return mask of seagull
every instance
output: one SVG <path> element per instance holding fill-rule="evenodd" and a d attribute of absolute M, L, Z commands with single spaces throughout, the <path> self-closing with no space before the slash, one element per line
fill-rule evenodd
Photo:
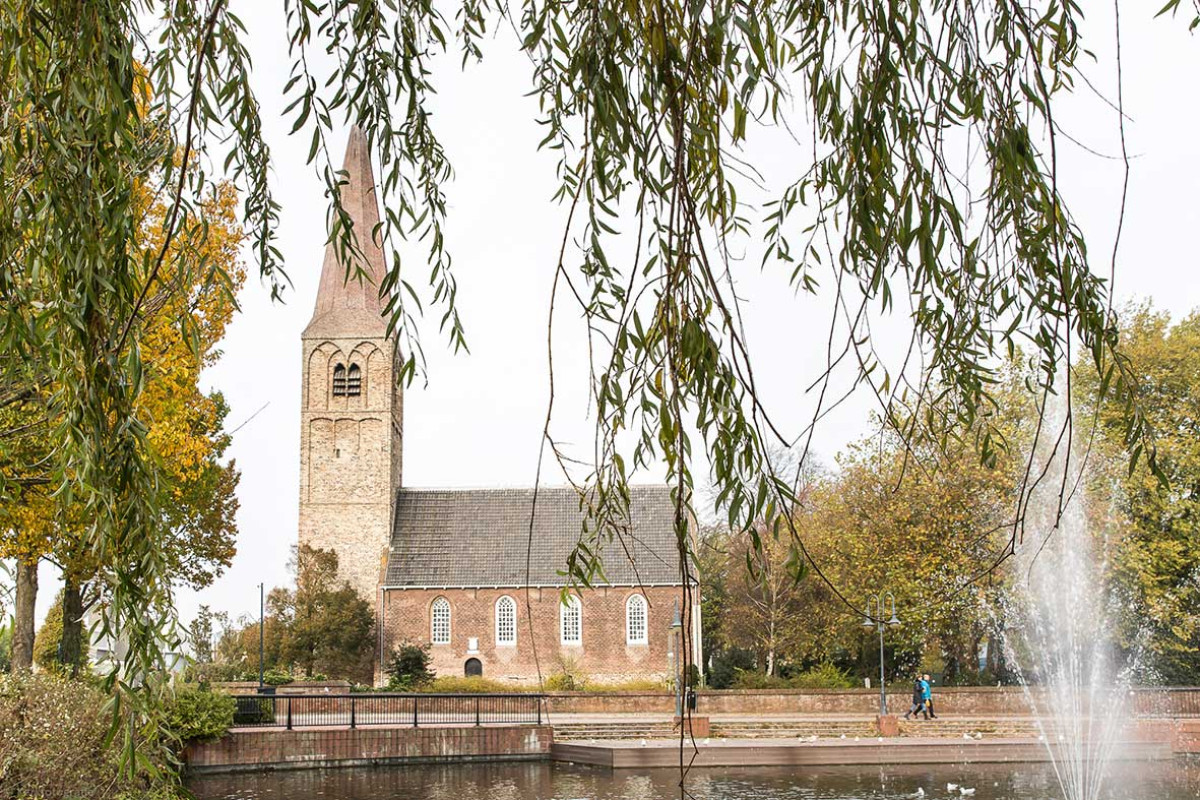
<path fill-rule="evenodd" d="M 963 736 L 964 739 L 968 739 L 968 740 L 972 738 L 970 734 L 968 733 L 964 733 Z"/>
<path fill-rule="evenodd" d="M 955 791 L 959 788 L 958 784 L 952 783 L 947 783 L 946 787 L 947 791 L 951 791 L 951 792 Z"/>
<path fill-rule="evenodd" d="M 839 737 L 842 739 L 846 739 L 847 738 L 845 734 L 843 734 Z"/>
<path fill-rule="evenodd" d="M 916 796 L 920 797 L 924 797 L 925 793 L 923 789 L 924 788 L 918 787 L 916 794 Z"/>
<path fill-rule="evenodd" d="M 974 738 L 978 740 L 983 738 L 982 737 L 982 733 L 978 732 L 974 733 Z"/>
<path fill-rule="evenodd" d="M 966 788 L 960 787 L 959 791 L 961 796 L 969 796 L 975 794 L 975 788 Z"/>
<path fill-rule="evenodd" d="M 639 743 L 641 745 L 640 746 L 644 747 L 648 744 L 647 743 L 645 739 L 641 739 Z"/>

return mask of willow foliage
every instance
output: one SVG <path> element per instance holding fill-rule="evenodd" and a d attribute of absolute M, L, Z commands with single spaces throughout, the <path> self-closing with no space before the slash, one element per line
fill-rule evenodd
<path fill-rule="evenodd" d="M 477 60 L 487 30 L 511 26 L 529 59 L 547 148 L 558 154 L 558 199 L 569 209 L 555 291 L 581 305 L 594 338 L 595 470 L 580 493 L 593 521 L 568 567 L 583 584 L 602 574 L 594 540 L 620 534 L 631 471 L 664 460 L 676 491 L 679 546 L 688 547 L 694 448 L 703 449 L 729 520 L 757 542 L 753 519 L 789 519 L 793 478 L 776 474 L 763 455 L 772 439 L 803 443 L 809 432 L 779 432 L 759 400 L 733 285 L 729 248 L 765 225 L 768 263 L 784 289 L 826 293 L 835 310 L 827 374 L 815 376 L 822 404 L 813 424 L 836 399 L 825 395 L 835 369 L 877 395 L 888 418 L 945 436 L 959 429 L 977 430 L 985 459 L 1002 444 L 996 432 L 975 423 L 991 404 L 1001 357 L 1020 345 L 1034 355 L 1045 393 L 1067 355 L 1082 346 L 1116 397 L 1134 397 L 1102 281 L 1089 268 L 1087 249 L 1058 189 L 1054 105 L 1077 75 L 1082 7 L 1072 1 L 726 0 L 451 2 L 376 0 L 283 0 L 292 65 L 286 88 L 289 116 L 331 193 L 330 234 L 350 267 L 359 237 L 374 235 L 390 255 L 388 312 L 407 354 L 406 376 L 421 368 L 416 319 L 424 301 L 455 348 L 465 345 L 445 225 L 450 166 L 429 112 L 436 60 L 448 51 Z M 169 203 L 168 232 L 204 225 L 196 209 L 206 187 L 224 176 L 236 181 L 261 274 L 277 292 L 286 280 L 273 244 L 278 218 L 242 25 L 226 0 L 0 0 L 0 350 L 9 354 L 0 403 L 53 374 L 65 415 L 52 475 L 63 494 L 82 498 L 94 516 L 91 545 L 110 568 L 112 597 L 105 625 L 121 630 L 132 645 L 126 683 L 156 666 L 169 589 L 158 510 L 149 501 L 156 475 L 134 407 L 140 389 L 139 320 L 168 248 L 137 259 L 133 182 L 153 175 Z M 383 220 L 377 231 L 354 231 L 341 205 L 327 138 L 346 119 L 363 128 L 381 165 Z M 745 137 L 756 128 L 799 128 L 803 122 L 811 146 L 765 214 L 738 199 L 761 182 Z M 912 344 L 901 363 L 887 363 L 875 350 L 869 320 L 892 309 L 912 316 Z M 1124 409 L 1124 437 L 1136 454 L 1150 440 L 1147 424 L 1132 401 Z M 426 243 L 425 263 L 403 265 L 398 251 L 405 238 Z M 940 388 L 936 414 L 917 401 L 926 380 Z"/>

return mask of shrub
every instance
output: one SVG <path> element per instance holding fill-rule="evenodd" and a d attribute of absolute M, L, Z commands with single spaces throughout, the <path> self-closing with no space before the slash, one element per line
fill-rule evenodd
<path fill-rule="evenodd" d="M 141 753 L 162 775 L 158 778 L 146 773 L 127 778 L 118 764 L 119 745 L 104 745 L 111 719 L 102 694 L 87 683 L 47 673 L 34 674 L 0 675 L 0 790 L 6 798 L 88 798 L 92 800 L 163 800 L 180 797 L 169 779 L 173 772 L 159 751 L 140 742 Z"/>
<path fill-rule="evenodd" d="M 512 683 L 495 681 L 482 677 L 439 676 L 430 682 L 419 687 L 419 691 L 433 693 L 511 693 L 536 692 L 536 687 L 525 686 Z"/>
<path fill-rule="evenodd" d="M 747 670 L 735 668 L 733 672 L 732 684 L 731 688 L 748 690 L 759 689 L 776 689 L 789 688 L 789 682 L 785 679 L 778 676 L 765 674 L 756 670 Z"/>
<path fill-rule="evenodd" d="M 11 668 L 11 656 L 12 630 L 11 626 L 0 622 L 0 673 L 10 672 Z"/>
<path fill-rule="evenodd" d="M 224 735 L 233 724 L 237 703 L 234 697 L 191 685 L 186 685 L 177 688 L 162 706 L 160 723 L 164 732 L 179 748 L 191 741 L 213 739 Z"/>
<path fill-rule="evenodd" d="M 431 659 L 429 647 L 406 642 L 395 647 L 388 663 L 386 671 L 389 678 L 388 689 L 394 691 L 411 691 L 426 686 L 434 680 L 434 674 L 430 668 Z"/>
<path fill-rule="evenodd" d="M 276 686 L 289 684 L 297 680 L 291 673 L 277 668 L 267 668 L 263 674 L 263 684 L 271 686 Z M 241 681 L 251 681 L 256 682 L 260 679 L 257 669 L 253 670 L 243 670 L 239 676 Z"/>
<path fill-rule="evenodd" d="M 669 686 L 666 681 L 650 679 L 633 679 L 614 683 L 588 682 L 583 691 L 596 693 L 615 692 L 661 692 L 668 691 Z M 550 690 L 548 683 L 546 688 Z"/>
<path fill-rule="evenodd" d="M 207 663 L 194 663 L 187 666 L 182 674 L 188 683 L 208 683 L 242 681 L 245 669 L 240 665 L 223 662 L 219 663 L 211 662 Z M 257 673 L 255 673 L 253 680 L 257 680 Z"/>
<path fill-rule="evenodd" d="M 818 689 L 851 688 L 855 687 L 856 683 L 853 677 L 830 662 L 824 662 L 789 679 L 788 684 L 794 688 L 805 689 Z"/>
<path fill-rule="evenodd" d="M 589 682 L 586 674 L 579 665 L 577 660 L 568 656 L 562 656 L 559 660 L 556 670 L 544 680 L 544 688 L 549 691 L 581 691 L 585 690 Z"/>
<path fill-rule="evenodd" d="M 714 653 L 711 660 L 711 666 L 707 676 L 708 680 L 708 686 L 713 689 L 725 689 L 732 688 L 736 671 L 740 669 L 747 671 L 754 670 L 756 665 L 753 652 L 739 648 L 733 648 Z"/>

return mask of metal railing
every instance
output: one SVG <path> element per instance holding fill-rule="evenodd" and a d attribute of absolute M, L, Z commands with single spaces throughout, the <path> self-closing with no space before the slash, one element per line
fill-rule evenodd
<path fill-rule="evenodd" d="M 366 694 L 250 695 L 235 696 L 237 704 L 233 727 L 281 727 L 288 728 L 326 726 L 336 727 L 389 726 L 432 727 L 501 724 L 542 724 L 544 695 L 535 694 Z"/>

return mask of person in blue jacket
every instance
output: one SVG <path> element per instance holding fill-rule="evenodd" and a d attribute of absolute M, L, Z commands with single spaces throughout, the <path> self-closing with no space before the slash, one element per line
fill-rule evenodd
<path fill-rule="evenodd" d="M 932 697 L 931 678 L 929 674 L 924 674 L 921 679 L 921 689 L 923 704 L 930 718 L 937 718 L 933 706 Z"/>

